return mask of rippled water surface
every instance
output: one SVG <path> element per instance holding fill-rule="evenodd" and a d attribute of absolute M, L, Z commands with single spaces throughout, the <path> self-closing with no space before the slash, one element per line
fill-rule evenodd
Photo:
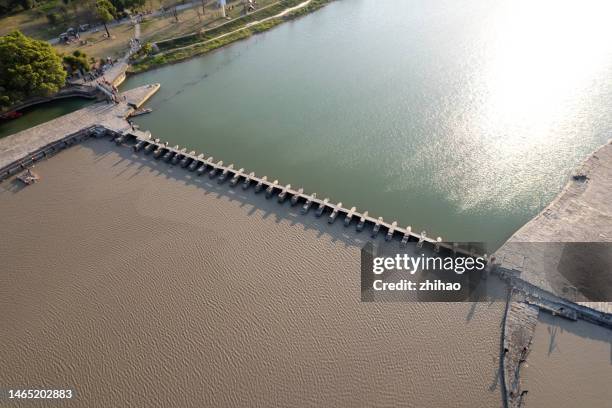
<path fill-rule="evenodd" d="M 469 0 L 465 2 L 412 0 L 341 0 L 317 12 L 198 59 L 156 70 L 127 80 L 126 88 L 149 82 L 162 82 L 162 91 L 150 102 L 156 113 L 137 119 L 141 126 L 173 144 L 181 144 L 261 174 L 320 194 L 420 230 L 454 240 L 485 240 L 496 246 L 536 213 L 561 189 L 570 172 L 584 157 L 611 136 L 612 122 L 609 106 L 612 95 L 612 3 L 604 0 L 552 1 Z"/>
<path fill-rule="evenodd" d="M 533 346 L 528 358 L 522 381 L 524 388 L 529 391 L 526 397 L 526 406 L 546 408 L 585 407 L 608 407 L 612 398 L 612 390 L 609 386 L 612 382 L 612 331 L 583 321 L 572 322 L 559 317 L 553 317 L 545 313 L 541 313 L 533 342 Z"/>
<path fill-rule="evenodd" d="M 444 1 L 391 1 L 356 0 L 336 2 L 318 12 L 202 58 L 152 71 L 129 80 L 127 87 L 155 81 L 163 83 L 160 94 L 150 103 L 157 112 L 139 120 L 141 126 L 173 144 L 187 145 L 225 161 L 307 189 L 357 208 L 453 239 L 501 242 L 542 208 L 558 192 L 573 168 L 589 153 L 610 137 L 612 118 L 608 109 L 612 90 L 612 24 L 608 24 L 612 3 L 605 1 Z"/>

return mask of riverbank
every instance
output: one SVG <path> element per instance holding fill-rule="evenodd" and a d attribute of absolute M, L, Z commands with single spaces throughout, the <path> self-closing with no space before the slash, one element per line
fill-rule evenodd
<path fill-rule="evenodd" d="M 160 52 L 132 62 L 127 74 L 134 74 L 147 71 L 161 66 L 180 62 L 190 58 L 202 55 L 240 40 L 248 38 L 255 34 L 269 30 L 282 23 L 316 11 L 333 0 L 283 0 L 278 3 L 248 15 L 241 17 L 209 30 L 173 39 L 157 42 Z"/>
<path fill-rule="evenodd" d="M 612 299 L 607 298 L 612 288 L 612 282 L 609 277 L 590 274 L 587 280 L 585 271 L 567 271 L 559 266 L 578 256 L 567 243 L 591 243 L 591 248 L 583 247 L 580 251 L 593 250 L 598 249 L 592 243 L 612 243 L 612 155 L 612 140 L 608 142 L 589 155 L 574 172 L 563 189 L 545 209 L 522 227 L 497 251 L 496 256 L 505 268 L 515 271 L 520 279 L 562 297 L 606 313 L 612 313 Z M 586 295 L 597 300 L 588 302 L 582 297 Z M 572 252 L 574 258 L 562 258 Z M 600 256 L 606 253 L 601 251 Z"/>

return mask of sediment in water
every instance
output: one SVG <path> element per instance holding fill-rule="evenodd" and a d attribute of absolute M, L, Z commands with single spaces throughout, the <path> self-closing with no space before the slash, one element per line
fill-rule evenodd
<path fill-rule="evenodd" d="M 299 213 L 299 208 L 225 185 L 102 140 L 88 140 L 36 165 L 42 182 L 24 189 L 10 180 L 1 184 L 0 211 L 5 215 L 3 228 L 7 244 L 0 248 L 4 271 L 0 276 L 0 304 L 4 333 L 0 355 L 5 368 L 0 374 L 0 383 L 10 385 L 73 386 L 79 399 L 74 406 L 215 406 L 226 405 L 375 406 L 379 405 L 440 406 L 452 400 L 454 406 L 500 406 L 499 341 L 504 303 L 420 304 L 416 303 L 368 304 L 360 303 L 359 252 L 369 234 L 360 235 L 338 222 L 331 224 Z"/>

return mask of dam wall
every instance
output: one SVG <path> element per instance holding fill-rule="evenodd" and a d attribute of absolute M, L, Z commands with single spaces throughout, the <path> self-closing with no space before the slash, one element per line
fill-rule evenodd
<path fill-rule="evenodd" d="M 137 152 L 142 152 L 182 167 L 200 176 L 206 176 L 218 182 L 253 190 L 279 202 L 289 201 L 291 205 L 301 207 L 302 214 L 313 212 L 328 223 L 343 222 L 346 227 L 353 225 L 358 231 L 367 230 L 372 238 L 382 235 L 386 241 L 399 241 L 400 246 L 410 242 L 417 242 L 419 246 L 425 245 L 437 252 L 477 256 L 474 250 L 456 244 L 443 242 L 441 237 L 430 238 L 425 231 L 414 232 L 410 226 L 403 227 L 370 214 L 318 196 L 314 193 L 306 193 L 303 189 L 255 174 L 232 164 L 227 165 L 210 157 L 177 146 L 171 147 L 157 139 L 153 139 L 150 134 L 133 129 L 126 119 L 159 89 L 160 84 L 151 84 L 122 93 L 118 104 L 101 103 L 93 105 L 43 124 L 7 137 L 0 140 L 0 181 L 8 178 L 36 162 L 88 137 L 108 137 L 119 145 L 131 147 Z M 492 257 L 488 268 L 509 283 L 511 287 L 524 293 L 524 302 L 540 309 L 573 320 L 582 319 L 612 329 L 612 314 L 605 310 L 597 310 L 560 297 L 529 281 L 518 271 L 498 265 Z"/>
<path fill-rule="evenodd" d="M 153 156 L 160 160 L 165 156 L 169 158 L 179 157 L 173 164 L 183 167 L 199 175 L 205 175 L 211 179 L 216 178 L 219 183 L 227 183 L 233 186 L 241 186 L 245 189 L 252 187 L 256 193 L 263 193 L 270 199 L 274 198 L 280 202 L 289 201 L 294 206 L 300 206 L 303 214 L 310 211 L 315 212 L 318 217 L 325 219 L 330 223 L 337 222 L 343 222 L 345 226 L 354 225 L 359 231 L 366 230 L 370 231 L 372 237 L 383 235 L 387 241 L 398 241 L 402 244 L 415 241 L 422 245 L 426 244 L 437 252 L 445 251 L 473 256 L 477 255 L 462 247 L 442 242 L 442 237 L 431 238 L 427 236 L 426 232 L 416 233 L 409 227 L 401 227 L 395 222 L 387 222 L 381 217 L 374 217 L 367 212 L 360 212 L 354 207 L 348 208 L 341 203 L 335 203 L 326 198 L 321 198 L 315 193 L 306 193 L 303 188 L 296 188 L 265 176 L 258 176 L 232 164 L 227 165 L 220 161 L 216 161 L 211 157 L 206 158 L 204 154 L 198 154 L 193 151 L 187 152 L 186 148 L 172 147 L 158 139 L 153 139 L 149 134 L 138 131 L 118 132 L 113 129 L 106 129 L 109 136 L 118 144 L 132 146 L 136 152 L 158 153 Z"/>

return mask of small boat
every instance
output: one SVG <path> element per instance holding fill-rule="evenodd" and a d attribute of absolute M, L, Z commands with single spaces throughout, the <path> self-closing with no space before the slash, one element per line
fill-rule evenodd
<path fill-rule="evenodd" d="M 266 189 L 266 193 L 265 195 L 267 199 L 271 198 L 272 194 L 273 195 L 275 187 L 279 185 L 279 184 L 278 180 L 276 180 Z"/>
<path fill-rule="evenodd" d="M 291 187 L 291 184 L 289 184 L 284 187 L 284 188 L 279 194 L 277 199 L 279 203 L 283 203 L 285 201 L 288 191 Z"/>
<path fill-rule="evenodd" d="M 38 181 L 40 179 L 38 175 L 33 172 L 29 169 L 26 170 L 26 171 L 17 176 L 17 179 L 24 183 L 25 185 L 29 185 L 33 184 Z"/>
<path fill-rule="evenodd" d="M 242 186 L 243 190 L 245 190 L 250 186 L 252 177 L 255 177 L 255 173 L 254 172 L 250 172 L 248 176 L 246 176 Z"/>
<path fill-rule="evenodd" d="M 256 184 L 255 189 L 255 193 L 259 193 L 263 189 L 263 185 L 267 180 L 267 176 L 265 176 Z"/>
<path fill-rule="evenodd" d="M 230 164 L 226 169 L 225 168 L 221 174 L 221 175 L 217 181 L 220 184 L 224 182 L 227 178 L 231 170 L 233 170 L 234 166 L 233 164 Z"/>
<path fill-rule="evenodd" d="M 368 211 L 365 211 L 362 215 L 358 224 L 356 228 L 357 231 L 359 232 L 363 230 L 366 220 L 366 219 L 368 216 Z"/>
<path fill-rule="evenodd" d="M 386 241 L 390 241 L 392 238 L 394 233 L 397 226 L 397 222 L 395 221 L 394 221 L 388 231 L 385 238 Z"/>
<path fill-rule="evenodd" d="M 341 207 L 342 209 L 342 202 L 339 202 L 336 206 L 333 211 L 330 215 L 328 219 L 328 223 L 331 224 L 334 222 L 337 216 L 340 209 Z"/>
<path fill-rule="evenodd" d="M 379 231 L 381 226 L 382 221 L 383 223 L 383 218 L 381 217 L 379 217 L 376 223 L 373 228 L 371 235 L 372 238 L 375 238 Z"/>
<path fill-rule="evenodd" d="M 306 201 L 302 207 L 301 212 L 302 214 L 306 214 L 309 210 L 312 204 L 314 199 L 316 199 L 316 193 L 313 193 Z"/>
<path fill-rule="evenodd" d="M 325 198 L 322 203 L 320 203 L 318 208 L 317 209 L 315 214 L 317 217 L 321 217 L 324 211 L 326 206 L 329 202 L 329 198 Z"/>
<path fill-rule="evenodd" d="M 197 156 L 197 158 L 192 161 L 188 168 L 189 171 L 192 172 L 196 170 L 198 166 L 199 165 L 203 162 L 200 161 L 203 159 L 204 155 L 205 154 L 201 154 Z"/>
<path fill-rule="evenodd" d="M 150 113 L 152 112 L 152 109 L 150 108 L 146 108 L 144 109 L 139 109 L 135 110 L 131 115 L 130 113 L 130 117 L 134 117 Z"/>
<path fill-rule="evenodd" d="M 345 217 L 344 222 L 344 226 L 347 227 L 349 226 L 353 216 L 356 210 L 356 207 L 353 206 L 349 211 Z"/>
<path fill-rule="evenodd" d="M 214 165 L 212 169 L 209 173 L 209 178 L 212 179 L 218 175 L 221 170 L 220 167 L 224 166 L 223 165 L 223 161 L 219 161 L 216 165 Z"/>
<path fill-rule="evenodd" d="M 171 161 L 171 164 L 174 165 L 178 164 L 185 156 L 186 150 L 186 148 L 182 148 L 178 153 L 174 155 Z"/>
<path fill-rule="evenodd" d="M 294 194 L 291 198 L 291 205 L 294 206 L 297 204 L 300 197 L 304 190 L 303 188 L 299 188 L 296 194 Z"/>
<path fill-rule="evenodd" d="M 235 187 L 239 181 L 240 177 L 243 173 L 244 172 L 244 168 L 240 168 L 234 175 L 230 182 L 231 187 Z"/>
<path fill-rule="evenodd" d="M 401 246 L 406 246 L 409 240 L 411 232 L 411 226 L 407 226 L 406 228 L 406 232 L 405 232 L 403 237 L 400 243 Z"/>
<path fill-rule="evenodd" d="M 24 114 L 21 112 L 14 111 L 3 114 L 1 117 L 1 119 L 9 120 L 16 119 L 22 116 Z"/>

